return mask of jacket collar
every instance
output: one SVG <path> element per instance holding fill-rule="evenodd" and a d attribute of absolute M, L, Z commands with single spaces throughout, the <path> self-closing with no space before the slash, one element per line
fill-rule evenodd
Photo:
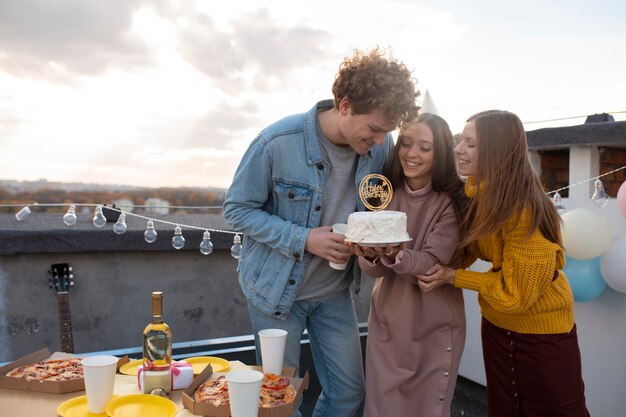
<path fill-rule="evenodd" d="M 333 100 L 321 100 L 313 106 L 304 116 L 304 137 L 306 153 L 307 163 L 311 165 L 317 164 L 323 161 L 317 133 L 317 117 L 318 111 L 330 109 L 334 106 Z"/>

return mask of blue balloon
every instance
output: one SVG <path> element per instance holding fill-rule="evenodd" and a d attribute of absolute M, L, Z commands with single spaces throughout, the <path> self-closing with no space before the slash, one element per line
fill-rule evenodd
<path fill-rule="evenodd" d="M 569 282 L 573 292 L 574 300 L 581 302 L 591 301 L 599 296 L 605 289 L 607 285 L 602 276 L 600 268 L 600 257 L 582 260 L 573 258 L 566 256 L 566 265 L 563 270 Z"/>

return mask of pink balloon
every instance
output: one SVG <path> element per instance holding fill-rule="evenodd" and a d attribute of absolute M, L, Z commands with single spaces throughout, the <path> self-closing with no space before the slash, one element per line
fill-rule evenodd
<path fill-rule="evenodd" d="M 620 187 L 617 194 L 617 204 L 620 211 L 625 218 L 626 216 L 626 180 Z"/>

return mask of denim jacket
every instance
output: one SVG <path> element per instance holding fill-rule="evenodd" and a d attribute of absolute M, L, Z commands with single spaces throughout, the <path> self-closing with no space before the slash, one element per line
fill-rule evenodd
<path fill-rule="evenodd" d="M 226 197 L 224 205 L 224 216 L 234 229 L 244 234 L 238 268 L 240 285 L 248 301 L 267 314 L 284 320 L 289 312 L 313 255 L 304 250 L 310 228 L 320 227 L 322 197 L 331 166 L 323 158 L 318 141 L 316 120 L 318 109 L 333 108 L 333 100 L 323 100 L 306 113 L 289 116 L 265 128 L 251 144 L 242 158 Z M 387 134 L 383 145 L 374 145 L 368 153 L 359 157 L 355 183 L 357 189 L 362 178 L 371 173 L 380 173 L 385 163 L 390 159 L 393 142 L 391 134 Z M 358 197 L 355 205 L 360 210 L 366 209 Z M 355 266 L 355 277 L 360 280 L 360 270 Z"/>

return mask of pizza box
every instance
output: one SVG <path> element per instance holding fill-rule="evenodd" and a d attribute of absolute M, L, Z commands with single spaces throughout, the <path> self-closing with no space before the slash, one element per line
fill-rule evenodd
<path fill-rule="evenodd" d="M 45 348 L 31 354 L 18 359 L 1 367 L 0 368 L 0 388 L 4 388 L 31 391 L 61 394 L 66 393 L 84 390 L 84 378 L 77 379 L 66 381 L 28 381 L 24 379 L 19 379 L 5 376 L 9 371 L 17 367 L 34 363 L 43 360 L 75 357 L 76 355 L 69 354 L 61 352 L 50 353 L 48 349 Z M 128 361 L 128 357 L 124 357 L 118 361 L 118 367 Z"/>
<path fill-rule="evenodd" d="M 206 403 L 199 403 L 195 401 L 194 394 L 197 388 L 213 374 L 210 364 L 204 369 L 182 393 L 182 400 L 184 407 L 191 411 L 193 414 L 214 417 L 231 417 L 229 405 L 216 406 Z M 304 390 L 308 388 L 309 379 L 308 370 L 305 374 L 303 378 L 295 378 L 295 368 L 284 368 L 281 376 L 288 377 L 296 390 L 296 397 L 292 403 L 270 408 L 259 407 L 258 412 L 258 417 L 287 417 L 292 415 L 299 404 Z M 250 366 L 249 368 L 262 372 L 262 366 Z M 215 375 L 222 375 L 222 372 L 216 372 Z"/>

